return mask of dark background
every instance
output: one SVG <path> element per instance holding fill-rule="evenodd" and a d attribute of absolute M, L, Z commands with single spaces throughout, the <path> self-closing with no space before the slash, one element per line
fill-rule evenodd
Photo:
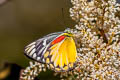
<path fill-rule="evenodd" d="M 49 33 L 60 31 L 63 31 L 65 28 L 70 27 L 74 28 L 74 23 L 69 16 L 69 8 L 72 7 L 70 0 L 4 0 L 0 0 L 0 69 L 2 69 L 5 62 L 15 63 L 23 67 L 29 66 L 28 65 L 29 59 L 25 56 L 24 55 L 24 47 L 35 40 Z M 3 1 L 3 4 L 1 4 L 2 2 Z M 63 12 L 62 10 L 63 8 Z M 47 78 L 49 78 L 48 76 Z"/>
<path fill-rule="evenodd" d="M 28 64 L 28 59 L 24 56 L 23 51 L 24 51 L 24 47 L 35 40 L 49 33 L 60 31 L 63 31 L 66 27 L 70 27 L 74 25 L 73 24 L 71 19 L 69 16 L 69 9 L 71 6 L 70 0 L 8 0 L 8 2 L 6 2 L 2 5 L 0 7 L 0 64 L 1 64 L 6 61 L 16 63 L 22 66 L 27 66 Z M 62 10 L 63 7 L 63 12 Z M 65 24 L 64 22 L 65 20 Z"/>
<path fill-rule="evenodd" d="M 24 55 L 24 47 L 35 40 L 36 40 L 43 36 L 53 32 L 62 31 L 66 28 L 68 27 L 72 27 L 73 29 L 74 24 L 70 17 L 69 16 L 69 8 L 72 7 L 70 0 L 0 0 L 0 70 L 4 69 L 3 68 L 3 64 L 6 62 L 13 63 L 15 63 L 23 67 L 27 67 L 29 64 L 29 59 L 25 56 Z M 45 73 L 43 73 L 41 77 L 45 78 L 45 79 L 50 77 L 46 77 L 46 75 L 51 76 L 49 72 Z"/>

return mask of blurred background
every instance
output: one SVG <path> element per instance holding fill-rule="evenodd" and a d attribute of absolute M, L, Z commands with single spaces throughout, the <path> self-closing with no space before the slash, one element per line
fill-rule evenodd
<path fill-rule="evenodd" d="M 25 56 L 24 55 L 24 47 L 35 40 L 40 38 L 41 37 L 50 33 L 59 31 L 63 31 L 65 28 L 74 26 L 74 24 L 70 17 L 69 16 L 69 8 L 72 7 L 70 0 L 0 0 L 0 71 L 3 67 L 4 62 L 15 63 L 23 67 L 27 67 L 29 64 L 29 59 Z"/>
<path fill-rule="evenodd" d="M 0 0 L 0 70 L 4 69 L 3 68 L 3 64 L 6 62 L 11 63 L 15 63 L 18 65 L 22 67 L 27 67 L 29 64 L 29 59 L 25 56 L 24 55 L 24 47 L 35 40 L 36 40 L 43 36 L 53 32 L 62 31 L 66 28 L 68 27 L 73 28 L 73 27 L 75 23 L 71 19 L 69 16 L 69 8 L 72 7 L 70 0 Z M 45 73 L 41 73 L 41 79 L 54 80 L 51 78 L 46 76 L 46 75 L 49 76 L 53 75 L 49 72 Z"/>

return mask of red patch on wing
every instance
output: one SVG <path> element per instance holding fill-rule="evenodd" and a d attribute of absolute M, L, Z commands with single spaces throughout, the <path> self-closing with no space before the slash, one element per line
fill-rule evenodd
<path fill-rule="evenodd" d="M 65 36 L 61 36 L 57 38 L 51 43 L 52 45 L 57 43 L 61 41 L 65 38 Z"/>

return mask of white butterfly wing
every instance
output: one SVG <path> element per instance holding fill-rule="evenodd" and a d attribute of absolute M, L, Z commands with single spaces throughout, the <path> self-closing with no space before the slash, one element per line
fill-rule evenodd
<path fill-rule="evenodd" d="M 25 51 L 24 52 L 26 56 L 30 58 L 39 62 L 45 63 L 44 54 L 48 48 L 50 43 L 52 42 L 50 41 L 53 41 L 56 37 L 62 33 L 64 32 L 57 32 L 55 33 L 49 34 L 46 36 L 44 36 L 44 37 L 37 40 L 33 42 L 27 46 L 25 47 Z"/>

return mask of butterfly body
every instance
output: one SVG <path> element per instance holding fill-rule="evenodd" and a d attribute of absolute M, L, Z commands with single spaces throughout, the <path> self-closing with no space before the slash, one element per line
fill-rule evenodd
<path fill-rule="evenodd" d="M 73 69 L 73 68 L 75 64 L 77 55 L 75 43 L 73 39 L 73 34 L 68 32 L 56 32 L 58 33 L 47 34 L 49 35 L 45 36 L 44 37 L 37 40 L 25 47 L 25 55 L 26 55 L 36 61 L 47 64 L 51 67 L 50 68 L 56 71 L 62 72 L 64 71 L 68 71 L 72 69 Z"/>

